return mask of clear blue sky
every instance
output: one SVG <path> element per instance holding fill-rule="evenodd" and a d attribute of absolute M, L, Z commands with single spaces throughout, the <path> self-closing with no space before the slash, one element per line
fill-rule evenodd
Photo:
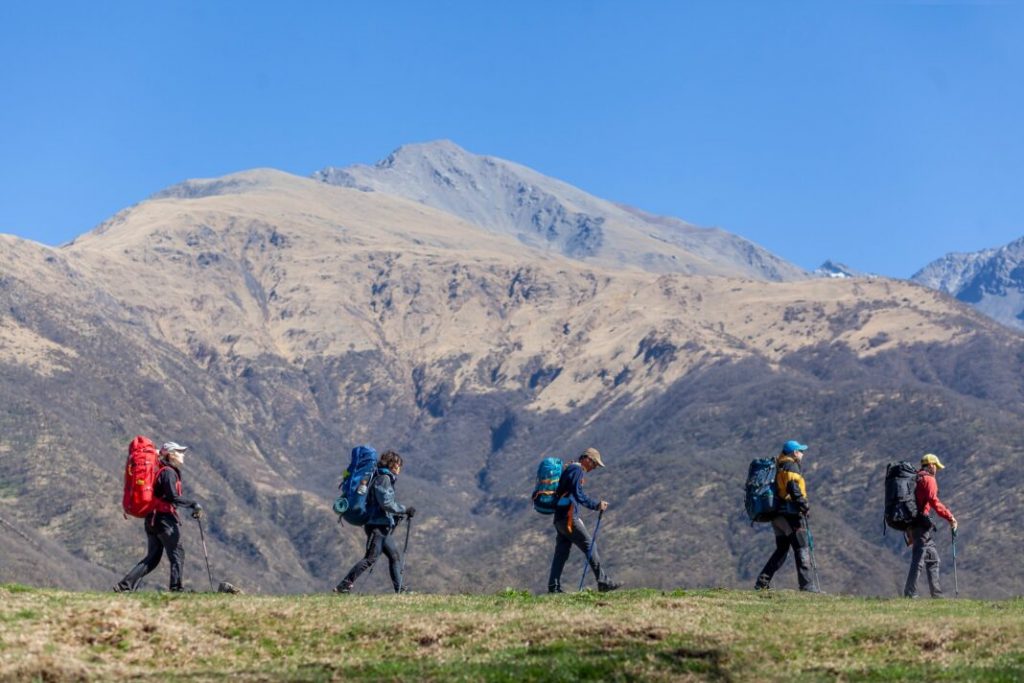
<path fill-rule="evenodd" d="M 177 181 L 267 166 L 305 175 L 325 166 L 375 162 L 402 144 L 448 137 L 469 150 L 520 162 L 600 196 L 743 235 L 808 269 L 831 257 L 863 270 L 904 277 L 943 253 L 1001 245 L 1024 234 L 1024 6 L 1015 2 L 799 2 L 522 0 L 515 2 L 312 2 L 204 1 L 45 2 L 0 2 L 0 230 L 50 244 L 64 243 L 123 208 Z"/>

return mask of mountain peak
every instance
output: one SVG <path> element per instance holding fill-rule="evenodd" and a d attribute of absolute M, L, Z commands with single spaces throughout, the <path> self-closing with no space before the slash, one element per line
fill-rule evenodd
<path fill-rule="evenodd" d="M 814 271 L 814 275 L 819 277 L 836 278 L 849 278 L 866 277 L 865 273 L 853 269 L 845 264 L 828 259 Z"/>
<path fill-rule="evenodd" d="M 806 272 L 740 237 L 721 231 L 692 226 L 680 220 L 651 216 L 592 195 L 565 182 L 504 159 L 471 153 L 448 139 L 404 145 L 373 166 L 326 167 L 313 175 L 314 179 L 332 185 L 399 196 L 450 213 L 486 231 L 512 236 L 530 247 L 598 265 L 620 268 L 629 267 L 655 272 L 745 277 L 764 280 L 790 280 L 806 278 Z"/>
<path fill-rule="evenodd" d="M 149 200 L 169 199 L 194 199 L 231 194 L 239 194 L 291 182 L 305 180 L 291 174 L 271 168 L 258 168 L 230 174 L 216 178 L 207 178 L 189 179 L 166 188 L 151 195 Z"/>
<path fill-rule="evenodd" d="M 969 253 L 950 253 L 930 263 L 913 275 L 911 280 L 931 288 L 947 293 L 964 302 L 969 304 L 1003 324 L 1019 329 L 1024 329 L 1024 236 L 998 248 L 991 248 Z"/>
<path fill-rule="evenodd" d="M 435 160 L 441 157 L 470 159 L 474 155 L 449 139 L 440 139 L 421 143 L 410 143 L 399 147 L 386 157 L 375 164 L 376 168 L 391 168 L 404 159 L 428 159 Z"/>

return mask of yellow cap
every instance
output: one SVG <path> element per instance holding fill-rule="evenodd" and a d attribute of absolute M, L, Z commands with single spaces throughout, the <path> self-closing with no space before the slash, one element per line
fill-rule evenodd
<path fill-rule="evenodd" d="M 923 456 L 921 460 L 921 465 L 935 465 L 939 469 L 944 469 L 944 466 L 936 455 L 929 453 Z"/>

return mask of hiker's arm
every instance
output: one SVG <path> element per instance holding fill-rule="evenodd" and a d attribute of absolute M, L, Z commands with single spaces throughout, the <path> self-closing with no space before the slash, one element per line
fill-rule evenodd
<path fill-rule="evenodd" d="M 933 477 L 921 477 L 919 487 L 921 495 L 918 499 L 923 498 L 925 505 L 919 506 L 922 511 L 927 505 L 934 509 L 938 515 L 950 523 L 954 523 L 955 519 L 951 511 L 938 499 L 938 488 L 937 483 Z"/>
<path fill-rule="evenodd" d="M 930 488 L 929 492 L 931 496 L 931 502 L 937 514 L 951 524 L 955 524 L 955 519 L 952 513 L 938 498 L 937 484 Z"/>
<path fill-rule="evenodd" d="M 587 496 L 582 487 L 582 467 L 580 473 L 575 476 L 573 482 L 573 486 L 572 497 L 580 504 L 592 510 L 597 510 L 600 506 L 600 501 L 596 501 Z"/>
<path fill-rule="evenodd" d="M 405 514 L 407 508 L 395 500 L 394 490 L 387 476 L 383 475 L 377 477 L 377 481 L 374 487 L 376 500 L 381 509 L 387 513 L 394 514 Z"/>
<path fill-rule="evenodd" d="M 176 493 L 176 487 L 177 475 L 169 468 L 165 468 L 158 477 L 155 488 L 156 495 L 161 499 L 177 507 L 194 507 L 197 503 L 193 500 L 178 496 Z"/>
<path fill-rule="evenodd" d="M 799 475 L 791 474 L 789 480 L 786 485 L 786 490 L 791 499 L 802 511 L 806 512 L 809 506 L 807 499 L 800 485 Z"/>

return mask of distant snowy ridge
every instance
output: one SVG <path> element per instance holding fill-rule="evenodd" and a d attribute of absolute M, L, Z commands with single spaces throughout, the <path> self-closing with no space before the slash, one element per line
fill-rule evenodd
<path fill-rule="evenodd" d="M 821 277 L 842 279 L 845 278 L 872 278 L 876 276 L 858 271 L 842 263 L 828 259 L 812 273 L 814 276 Z"/>

